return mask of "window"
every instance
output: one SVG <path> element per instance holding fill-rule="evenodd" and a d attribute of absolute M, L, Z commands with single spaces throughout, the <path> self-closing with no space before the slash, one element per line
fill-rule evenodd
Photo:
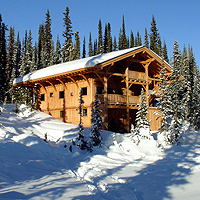
<path fill-rule="evenodd" d="M 64 116 L 64 111 L 60 111 L 60 117 L 63 118 Z"/>
<path fill-rule="evenodd" d="M 103 94 L 104 88 L 102 87 L 97 87 L 97 93 L 99 94 Z"/>
<path fill-rule="evenodd" d="M 64 91 L 60 91 L 59 94 L 59 99 L 64 98 Z"/>
<path fill-rule="evenodd" d="M 83 116 L 87 116 L 87 109 L 83 109 Z"/>
<path fill-rule="evenodd" d="M 50 93 L 50 97 L 53 97 L 53 93 Z"/>
<path fill-rule="evenodd" d="M 73 92 L 71 92 L 70 95 L 73 96 Z"/>
<path fill-rule="evenodd" d="M 45 94 L 41 94 L 40 97 L 40 101 L 45 101 Z"/>
<path fill-rule="evenodd" d="M 82 91 L 82 95 L 87 95 L 87 87 L 85 87 L 81 89 Z"/>

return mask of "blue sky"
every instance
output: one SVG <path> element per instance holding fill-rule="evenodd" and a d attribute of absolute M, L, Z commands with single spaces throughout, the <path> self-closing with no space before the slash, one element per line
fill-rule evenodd
<path fill-rule="evenodd" d="M 3 21 L 10 27 L 15 27 L 15 33 L 20 32 L 20 38 L 24 37 L 25 30 L 31 29 L 33 38 L 33 42 L 37 41 L 38 35 L 39 24 L 45 21 L 45 14 L 49 8 L 52 21 L 52 31 L 54 42 L 56 41 L 57 33 L 62 44 L 63 39 L 62 34 L 64 30 L 63 23 L 63 14 L 67 5 L 70 10 L 70 15 L 74 32 L 79 31 L 82 50 L 82 45 L 83 37 L 86 37 L 87 46 L 88 48 L 89 32 L 91 32 L 93 40 L 97 38 L 98 30 L 98 22 L 100 18 L 103 26 L 103 33 L 105 24 L 109 22 L 111 25 L 111 35 L 118 37 L 120 28 L 122 25 L 122 17 L 124 14 L 125 20 L 126 34 L 130 36 L 131 29 L 135 36 L 138 29 L 144 42 L 145 26 L 150 33 L 150 24 L 152 20 L 152 15 L 154 15 L 161 36 L 162 42 L 165 38 L 168 50 L 168 56 L 171 57 L 172 55 L 174 41 L 177 40 L 181 51 L 182 51 L 184 43 L 187 47 L 188 44 L 192 45 L 197 63 L 200 66 L 200 50 L 199 46 L 200 42 L 200 0 L 194 0 L 143 0 L 140 1 L 132 0 L 55 0 L 1 0 L 0 12 L 2 15 Z"/>

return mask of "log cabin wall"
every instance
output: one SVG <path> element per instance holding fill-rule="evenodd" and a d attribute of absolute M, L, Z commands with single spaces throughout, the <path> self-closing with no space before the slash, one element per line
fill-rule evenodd
<path fill-rule="evenodd" d="M 41 87 L 39 92 L 40 94 L 39 105 L 40 103 L 40 110 L 46 113 L 51 115 L 56 118 L 60 119 L 65 122 L 70 123 L 77 125 L 79 124 L 79 116 L 78 112 L 79 102 L 79 95 L 81 88 L 85 88 L 82 90 L 84 91 L 83 98 L 84 102 L 83 107 L 83 118 L 82 116 L 83 125 L 87 127 L 91 126 L 91 112 L 92 106 L 91 108 L 92 102 L 92 87 L 84 80 L 82 80 L 77 82 L 77 86 L 75 83 L 69 83 L 65 84 L 66 88 L 61 84 L 55 85 L 56 90 L 51 86 L 46 87 L 46 92 L 45 89 Z M 89 82 L 91 82 L 91 78 Z"/>

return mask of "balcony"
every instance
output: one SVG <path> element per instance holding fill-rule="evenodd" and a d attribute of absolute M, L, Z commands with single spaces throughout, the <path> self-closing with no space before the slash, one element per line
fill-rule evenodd
<path fill-rule="evenodd" d="M 146 80 L 146 76 L 144 72 L 130 71 L 129 72 L 129 76 L 128 77 L 129 79 L 138 80 Z"/>
<path fill-rule="evenodd" d="M 108 104 L 122 105 L 126 105 L 127 103 L 127 96 L 126 95 L 112 94 L 108 94 Z M 135 105 L 139 104 L 139 101 L 140 97 L 138 96 L 130 96 L 128 97 L 129 99 L 129 105 Z M 99 95 L 99 98 L 101 102 L 104 102 L 104 95 Z"/>

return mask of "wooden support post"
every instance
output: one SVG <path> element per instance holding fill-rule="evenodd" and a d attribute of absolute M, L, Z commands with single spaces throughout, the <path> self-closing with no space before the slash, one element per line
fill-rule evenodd
<path fill-rule="evenodd" d="M 107 130 L 108 128 L 108 83 L 107 74 L 105 74 L 104 79 L 104 125 Z"/>
<path fill-rule="evenodd" d="M 130 126 L 130 121 L 129 117 L 130 119 L 129 106 L 129 81 L 128 83 L 129 77 L 129 71 L 127 66 L 125 73 L 126 75 L 126 81 L 125 79 L 126 83 L 126 105 L 127 109 L 126 107 L 127 113 L 127 117 L 126 115 L 127 121 L 126 126 L 127 132 L 129 132 Z"/>

